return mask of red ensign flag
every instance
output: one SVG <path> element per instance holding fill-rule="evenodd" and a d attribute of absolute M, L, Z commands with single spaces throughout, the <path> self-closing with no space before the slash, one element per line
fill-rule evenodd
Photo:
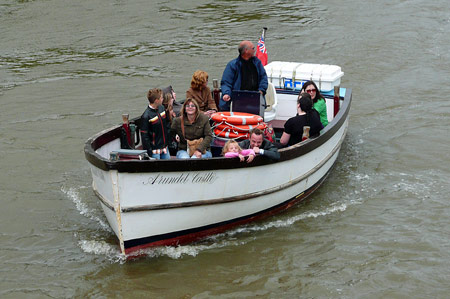
<path fill-rule="evenodd" d="M 257 44 L 257 48 L 256 57 L 260 59 L 263 65 L 263 66 L 267 65 L 268 59 L 267 51 L 265 46 L 264 33 L 265 30 L 263 30 L 263 32 Z"/>

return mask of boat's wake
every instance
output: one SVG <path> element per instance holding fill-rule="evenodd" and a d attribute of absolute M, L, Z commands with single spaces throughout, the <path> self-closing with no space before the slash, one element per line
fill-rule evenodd
<path fill-rule="evenodd" d="M 99 240 L 80 240 L 78 243 L 79 246 L 85 253 L 97 255 L 101 256 L 112 262 L 117 263 L 122 263 L 126 262 L 127 258 L 121 253 L 119 248 L 117 244 L 110 244 L 103 240 L 97 241 Z"/>
<path fill-rule="evenodd" d="M 280 228 L 289 227 L 299 221 L 309 218 L 315 218 L 329 215 L 333 213 L 345 211 L 347 208 L 347 204 L 340 204 L 331 206 L 322 211 L 312 212 L 307 212 L 296 215 L 283 220 L 277 220 L 255 224 L 241 226 L 223 233 L 211 236 L 197 243 L 179 246 L 169 246 L 153 247 L 140 250 L 128 256 L 122 255 L 117 244 L 110 244 L 105 241 L 91 240 L 80 240 L 78 244 L 84 252 L 91 254 L 100 255 L 105 257 L 112 262 L 124 263 L 128 258 L 138 257 L 155 258 L 165 256 L 174 259 L 179 259 L 188 256 L 194 257 L 202 252 L 214 249 L 230 247 L 231 246 L 241 246 L 253 241 L 257 237 L 245 238 L 244 235 L 259 231 L 265 231 L 274 228 Z M 236 238 L 237 234 L 241 237 Z"/>
<path fill-rule="evenodd" d="M 239 227 L 233 230 L 228 231 L 222 234 L 215 235 L 209 238 L 212 239 L 223 236 L 233 236 L 237 234 L 244 233 L 259 231 L 264 231 L 273 228 L 279 228 L 290 227 L 295 223 L 302 220 L 309 218 L 315 218 L 328 215 L 337 212 L 341 212 L 347 209 L 347 203 L 342 203 L 338 205 L 333 205 L 327 208 L 323 211 L 313 212 L 307 212 L 282 220 L 278 220 L 267 222 L 269 223 L 254 225 L 256 224 Z"/>
<path fill-rule="evenodd" d="M 323 211 L 315 212 L 307 212 L 282 220 L 276 220 L 266 223 L 241 226 L 223 233 L 212 236 L 198 243 L 194 244 L 172 247 L 174 246 L 168 246 L 154 247 L 140 250 L 129 256 L 123 256 L 118 249 L 116 244 L 112 245 L 104 241 L 82 240 L 78 243 L 84 252 L 97 255 L 104 255 L 109 261 L 124 263 L 128 258 L 137 257 L 158 258 L 156 257 L 166 256 L 173 259 L 178 259 L 187 256 L 196 256 L 202 252 L 214 249 L 223 248 L 233 246 L 242 246 L 256 238 L 239 238 L 239 240 L 234 237 L 237 235 L 243 235 L 257 231 L 264 231 L 273 228 L 278 228 L 289 227 L 298 221 L 310 218 L 315 218 L 328 215 L 337 212 L 341 212 L 346 210 L 348 204 L 340 204 L 328 208 Z"/>
<path fill-rule="evenodd" d="M 83 186 L 76 188 L 71 187 L 67 188 L 63 186 L 61 190 L 75 205 L 76 209 L 80 212 L 80 214 L 94 221 L 100 225 L 101 229 L 110 232 L 112 232 L 108 224 L 97 215 L 94 210 L 90 209 L 86 203 L 82 199 L 79 190 L 82 189 L 86 189 L 90 187 Z"/>
<path fill-rule="evenodd" d="M 327 207 L 320 207 L 320 211 L 308 211 L 283 219 L 277 219 L 270 221 L 266 221 L 240 226 L 220 234 L 213 235 L 197 243 L 179 246 L 168 246 L 154 247 L 143 249 L 128 256 L 121 254 L 119 247 L 115 241 L 115 237 L 108 225 L 95 210 L 90 208 L 83 200 L 79 190 L 90 188 L 83 186 L 78 188 L 68 188 L 62 187 L 61 190 L 75 205 L 80 214 L 97 223 L 102 231 L 109 234 L 113 243 L 106 241 L 110 237 L 103 235 L 93 234 L 93 236 L 83 236 L 78 243 L 79 247 L 86 253 L 101 256 L 114 263 L 124 263 L 127 259 L 135 257 L 155 258 L 165 256 L 174 259 L 179 259 L 188 256 L 194 257 L 205 251 L 233 246 L 241 246 L 255 240 L 255 237 L 251 233 L 259 231 L 264 231 L 276 228 L 283 228 L 290 227 L 297 222 L 310 218 L 323 217 L 338 212 L 344 212 L 352 202 L 344 202 L 332 203 Z M 252 235 L 246 239 L 245 235 Z M 235 237 L 239 234 L 239 238 Z"/>

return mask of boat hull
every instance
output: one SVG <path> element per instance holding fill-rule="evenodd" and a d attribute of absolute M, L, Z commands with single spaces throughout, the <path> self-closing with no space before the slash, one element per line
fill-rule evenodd
<path fill-rule="evenodd" d="M 234 227 L 242 225 L 269 217 L 288 209 L 298 203 L 305 199 L 319 187 L 321 183 L 325 180 L 326 176 L 324 176 L 319 182 L 307 190 L 277 205 L 255 213 L 237 218 L 208 225 L 166 233 L 158 235 L 150 235 L 146 237 L 140 237 L 134 239 L 124 240 L 124 244 L 125 254 L 131 254 L 143 249 L 156 246 L 174 246 L 188 244 L 205 238 L 209 236 L 218 234 L 227 231 Z M 109 208 L 102 204 L 105 213 L 109 213 Z M 114 225 L 114 217 L 111 217 L 110 225 Z M 218 206 L 210 207 L 216 209 Z M 177 221 L 182 220 L 177 217 Z"/>
<path fill-rule="evenodd" d="M 115 170 L 103 171 L 92 166 L 93 188 L 101 200 L 103 209 L 110 224 L 117 236 L 121 238 L 126 253 L 149 246 L 183 244 L 226 230 L 233 226 L 256 220 L 283 210 L 302 200 L 320 185 L 333 165 L 339 153 L 340 147 L 346 133 L 347 123 L 333 137 L 312 152 L 293 159 L 267 165 L 234 169 L 211 170 L 190 172 L 122 173 Z M 118 218 L 117 210 L 121 210 Z"/>

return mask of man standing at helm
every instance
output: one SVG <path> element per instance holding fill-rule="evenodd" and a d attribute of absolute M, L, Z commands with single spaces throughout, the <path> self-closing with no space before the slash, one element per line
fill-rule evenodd
<path fill-rule="evenodd" d="M 247 40 L 245 40 L 240 43 L 238 48 L 239 56 L 228 63 L 223 73 L 221 84 L 222 97 L 219 104 L 219 109 L 223 111 L 230 111 L 230 105 L 231 95 L 233 90 L 240 90 L 259 91 L 264 97 L 268 86 L 268 81 L 266 72 L 261 62 L 255 55 L 255 47 L 253 43 Z"/>

